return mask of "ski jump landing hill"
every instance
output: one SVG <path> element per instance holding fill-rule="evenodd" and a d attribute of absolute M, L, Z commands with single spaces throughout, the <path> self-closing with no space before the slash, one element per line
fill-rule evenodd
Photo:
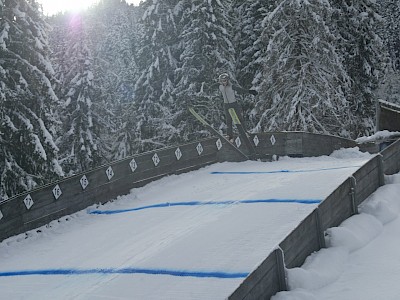
<path fill-rule="evenodd" d="M 243 160 L 243 156 L 224 140 L 216 137 L 174 147 L 170 147 L 129 157 L 101 167 L 57 181 L 28 192 L 13 197 L 0 203 L 0 241 L 8 237 L 39 227 L 63 216 L 74 213 L 94 204 L 107 202 L 121 195 L 128 194 L 131 189 L 143 186 L 150 182 L 172 174 L 178 174 L 198 169 L 211 164 L 226 161 L 236 162 Z M 272 155 L 287 156 L 312 156 L 327 155 L 337 149 L 357 146 L 355 142 L 337 137 L 299 132 L 281 132 L 253 135 L 251 138 L 256 145 L 258 155 L 268 158 Z M 241 144 L 239 148 L 246 152 L 245 146 Z"/>
<path fill-rule="evenodd" d="M 31 191 L 0 202 L 0 241 L 17 234 L 37 228 L 61 217 L 79 211 L 97 203 L 105 203 L 121 195 L 128 194 L 131 189 L 145 185 L 166 175 L 177 174 L 195 170 L 214 163 L 226 161 L 240 161 L 244 158 L 223 140 L 217 137 L 136 155 L 47 185 Z M 228 299 L 268 299 L 277 292 L 287 289 L 285 269 L 300 266 L 307 256 L 325 246 L 324 231 L 328 228 L 339 225 L 343 220 L 356 213 L 358 205 L 383 184 L 385 174 L 390 175 L 400 171 L 400 140 L 397 140 L 365 164 L 335 190 L 287 236 L 282 238 L 282 242 L 238 287 Z M 328 155 L 338 149 L 358 146 L 363 150 L 377 153 L 379 148 L 378 144 L 359 145 L 354 141 L 332 136 L 299 132 L 271 132 L 250 136 L 259 157 L 270 158 L 274 155 L 302 157 Z M 235 145 L 246 152 L 245 148 L 240 142 Z"/>

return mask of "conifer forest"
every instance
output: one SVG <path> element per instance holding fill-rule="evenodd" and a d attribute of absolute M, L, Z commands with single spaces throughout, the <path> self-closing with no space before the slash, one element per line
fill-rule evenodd
<path fill-rule="evenodd" d="M 224 133 L 226 129 L 222 98 L 218 89 L 218 74 L 228 73 L 233 83 L 243 88 L 256 90 L 258 95 L 239 95 L 238 100 L 243 108 L 246 126 L 251 132 L 280 131 L 302 131 L 335 135 L 353 139 L 374 133 L 377 98 L 400 104 L 400 0 L 145 0 L 138 6 L 129 5 L 123 0 L 102 0 L 79 15 L 68 13 L 46 16 L 37 0 L 0 0 L 0 199 L 5 199 L 36 187 L 134 154 L 196 140 L 211 135 L 189 114 L 188 107 L 193 106 L 217 129 Z"/>

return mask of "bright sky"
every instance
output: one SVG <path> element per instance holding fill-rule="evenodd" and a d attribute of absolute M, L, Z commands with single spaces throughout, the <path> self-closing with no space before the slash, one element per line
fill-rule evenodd
<path fill-rule="evenodd" d="M 45 14 L 48 15 L 52 15 L 62 11 L 78 11 L 86 8 L 98 2 L 98 0 L 36 0 L 43 5 L 43 9 Z M 138 5 L 139 4 L 141 0 L 126 0 L 127 3 L 132 3 L 130 4 Z"/>

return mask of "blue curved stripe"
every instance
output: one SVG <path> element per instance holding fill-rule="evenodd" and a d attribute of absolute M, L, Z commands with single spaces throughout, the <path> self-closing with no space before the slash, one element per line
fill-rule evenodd
<path fill-rule="evenodd" d="M 218 171 L 210 172 L 210 174 L 217 175 L 240 175 L 261 174 L 266 174 L 287 173 L 298 173 L 315 172 L 324 171 L 335 170 L 344 169 L 355 168 L 359 168 L 362 166 L 348 166 L 344 167 L 324 168 L 317 169 L 301 170 L 288 170 L 282 169 L 284 170 L 266 171 Z"/>
<path fill-rule="evenodd" d="M 93 210 L 87 212 L 90 214 L 105 215 L 118 214 L 149 209 L 179 206 L 192 206 L 215 205 L 220 205 L 243 204 L 268 203 L 287 203 L 310 204 L 319 204 L 323 200 L 317 199 L 257 199 L 253 200 L 236 200 L 216 201 L 210 202 L 212 201 L 205 202 L 197 201 L 183 202 L 179 202 L 171 203 L 169 202 L 133 208 L 114 210 Z"/>
<path fill-rule="evenodd" d="M 190 271 L 171 270 L 165 269 L 150 269 L 130 268 L 114 269 L 108 268 L 106 269 L 88 269 L 84 270 L 80 269 L 54 269 L 32 270 L 13 271 L 7 272 L 0 272 L 0 277 L 14 277 L 21 276 L 44 275 L 44 276 L 51 275 L 78 275 L 101 274 L 137 274 L 160 275 L 167 275 L 181 277 L 213 278 L 225 279 L 246 278 L 250 273 L 240 272 L 236 272 L 231 273 L 227 272 L 208 272 L 196 271 L 198 272 Z"/>

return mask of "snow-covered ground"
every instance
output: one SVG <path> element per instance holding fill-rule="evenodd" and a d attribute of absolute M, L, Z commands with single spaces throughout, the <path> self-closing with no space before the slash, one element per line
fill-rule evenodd
<path fill-rule="evenodd" d="M 53 222 L 48 226 L 0 242 L 0 299 L 223 299 L 230 295 L 240 283 L 319 202 L 329 195 L 335 188 L 372 156 L 353 149 L 336 151 L 333 155 L 314 158 L 283 158 L 276 162 L 264 162 L 220 163 L 189 173 L 167 177 L 141 188 L 132 190 L 131 194 L 120 197 L 115 201 L 99 207 L 92 207 L 86 210 Z M 303 299 L 320 299 L 331 286 L 336 293 L 330 299 L 341 296 L 340 291 L 332 286 L 353 276 L 345 272 L 362 265 L 360 252 L 374 243 L 363 246 L 375 236 L 375 241 L 384 236 L 387 228 L 388 237 L 395 233 L 396 213 L 390 215 L 385 205 L 379 204 L 382 197 L 391 205 L 397 208 L 393 199 L 400 195 L 394 184 L 382 187 L 382 191 L 363 208 L 364 214 L 357 216 L 347 225 L 331 230 L 329 242 L 332 247 L 324 250 L 309 259 L 309 266 L 323 266 L 323 272 L 307 267 L 289 270 L 290 285 L 295 291 L 277 294 L 277 299 L 298 299 L 299 295 L 305 295 Z M 368 261 L 378 253 L 365 250 Z M 376 206 L 379 219 L 373 219 L 370 214 Z M 382 246 L 387 241 L 379 241 Z M 361 230 L 367 225 L 368 230 Z"/>
<path fill-rule="evenodd" d="M 288 277 L 290 288 L 290 292 L 281 292 L 274 296 L 271 300 L 331 300 L 336 299 L 347 300 L 361 299 L 365 300 L 374 299 L 396 300 L 400 298 L 400 287 L 399 283 L 400 277 L 400 218 L 398 218 L 400 211 L 400 174 L 385 177 L 386 184 L 369 197 L 359 208 L 360 214 L 347 219 L 338 227 L 328 229 L 327 242 L 328 248 L 319 251 L 309 256 L 302 267 L 288 270 Z"/>

